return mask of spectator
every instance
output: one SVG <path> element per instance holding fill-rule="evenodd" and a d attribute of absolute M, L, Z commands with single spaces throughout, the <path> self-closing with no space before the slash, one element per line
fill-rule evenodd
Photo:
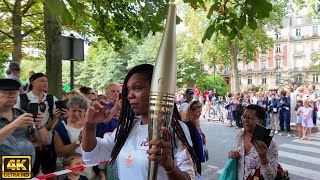
<path fill-rule="evenodd" d="M 102 122 L 98 124 L 97 123 L 97 127 L 96 136 L 102 138 L 103 138 L 104 134 L 108 132 L 113 132 L 113 131 L 117 126 L 117 115 L 119 114 L 121 105 L 121 100 L 119 100 L 119 96 L 121 89 L 121 87 L 117 84 L 113 83 L 106 85 L 106 96 L 107 100 L 109 103 L 110 104 L 106 105 L 105 109 L 110 111 L 110 113 L 108 117 Z"/>
<path fill-rule="evenodd" d="M 16 80 L 17 81 L 20 83 L 20 75 L 21 71 L 19 63 L 15 62 L 11 62 L 9 65 L 8 71 L 10 71 L 10 73 L 11 74 L 7 75 L 7 78 Z M 19 89 L 20 93 L 21 93 L 25 92 L 23 90 L 22 84 Z"/>
<path fill-rule="evenodd" d="M 59 122 L 56 126 L 54 130 L 54 143 L 55 151 L 58 157 L 62 157 L 69 153 L 73 152 L 82 153 L 80 146 L 82 138 L 82 131 L 84 127 L 84 123 L 85 113 L 87 109 L 87 102 L 85 98 L 81 96 L 74 96 L 69 99 L 68 103 L 69 113 L 69 117 Z M 92 168 L 87 168 L 84 172 L 89 179 L 96 178 Z M 62 159 L 58 159 L 57 164 L 59 169 L 61 169 L 60 160 Z"/>
<path fill-rule="evenodd" d="M 280 131 L 279 135 L 283 135 L 284 131 L 284 124 L 285 124 L 287 132 L 287 136 L 290 137 L 291 137 L 290 132 L 290 101 L 286 95 L 286 91 L 282 90 L 281 92 L 280 90 L 280 101 L 279 99 L 280 107 L 279 117 L 280 123 L 280 127 L 281 133 Z"/>
<path fill-rule="evenodd" d="M 238 158 L 237 173 L 237 178 L 241 180 L 248 179 L 249 176 L 252 176 L 252 170 L 260 164 L 260 172 L 264 179 L 269 180 L 274 180 L 277 174 L 278 156 L 278 150 L 276 142 L 272 140 L 269 148 L 263 141 L 256 140 L 252 143 L 250 141 L 253 135 L 254 130 L 257 124 L 264 126 L 265 112 L 261 106 L 255 105 L 248 105 L 245 109 L 243 114 L 241 118 L 243 122 L 244 129 L 241 129 L 238 134 L 236 140 L 237 147 L 235 151 L 230 151 L 228 157 L 231 158 Z"/>
<path fill-rule="evenodd" d="M 30 82 L 29 78 L 34 74 L 36 73 L 33 71 L 29 71 L 29 74 L 27 75 L 29 75 L 27 80 L 24 86 L 23 85 L 23 89 L 25 93 L 29 92 L 29 88 Z"/>
<path fill-rule="evenodd" d="M 303 107 L 300 107 L 298 112 L 301 114 L 302 122 L 303 131 L 303 135 L 301 139 L 302 140 L 304 140 L 305 139 L 307 134 L 308 134 L 308 139 L 310 142 L 311 138 L 311 130 L 313 126 L 312 113 L 312 108 L 310 106 L 308 99 L 307 99 L 303 101 Z"/>
<path fill-rule="evenodd" d="M 303 105 L 303 101 L 302 100 L 298 100 L 297 103 L 296 108 L 295 106 L 296 116 L 296 125 L 295 123 L 296 131 L 296 138 L 302 138 L 303 134 L 302 133 L 302 120 L 300 107 L 304 106 Z"/>
<path fill-rule="evenodd" d="M 235 108 L 236 105 L 233 102 L 232 93 L 228 93 L 228 96 L 227 96 L 225 108 L 227 109 L 227 114 L 226 118 L 229 122 L 227 126 L 230 127 L 231 127 L 234 125 L 232 124 L 234 119 L 233 116 L 232 112 Z"/>
<path fill-rule="evenodd" d="M 269 110 L 270 124 L 269 128 L 274 129 L 276 134 L 277 132 L 278 134 L 279 126 L 279 113 L 280 103 L 278 99 L 276 99 L 276 95 L 272 93 L 271 98 L 268 104 L 269 106 Z"/>
<path fill-rule="evenodd" d="M 182 119 L 185 119 L 185 114 L 188 106 L 190 102 L 192 102 L 194 94 L 194 91 L 190 88 L 188 88 L 185 92 L 185 97 L 186 99 L 181 103 L 180 108 L 180 115 Z"/>
<path fill-rule="evenodd" d="M 87 87 L 83 86 L 79 88 L 79 91 L 87 98 L 88 102 L 89 105 L 93 100 L 94 100 L 98 97 L 97 96 L 94 90 L 90 87 Z"/>
<path fill-rule="evenodd" d="M 50 133 L 49 135 L 50 139 L 50 145 L 44 146 L 40 144 L 35 144 L 36 152 L 35 164 L 32 170 L 35 175 L 39 173 L 39 169 L 41 164 L 43 174 L 51 173 L 55 171 L 56 161 L 56 157 L 54 154 L 54 148 L 52 144 L 51 145 L 52 139 L 51 129 L 58 119 L 58 117 L 55 113 L 55 103 L 58 99 L 54 96 L 46 93 L 48 88 L 48 80 L 46 76 L 42 73 L 37 73 L 28 78 L 30 79 L 29 92 L 25 94 L 21 94 L 18 98 L 17 103 L 14 107 L 20 108 L 26 111 L 28 103 L 39 103 L 39 112 L 42 112 L 44 116 L 42 123 L 45 127 Z"/>
<path fill-rule="evenodd" d="M 35 156 L 35 151 L 33 146 L 32 141 L 33 140 L 42 144 L 48 144 L 49 142 L 48 132 L 42 125 L 43 114 L 39 112 L 37 118 L 34 119 L 32 114 L 28 113 L 20 109 L 13 108 L 17 100 L 18 95 L 21 84 L 15 80 L 11 79 L 0 79 L 0 158 L 1 160 L 3 155 L 30 155 L 32 158 L 32 165 L 34 164 Z M 0 167 L 2 162 L 0 161 Z"/>
<path fill-rule="evenodd" d="M 206 144 L 206 140 L 205 136 L 200 127 L 200 122 L 199 117 L 200 119 L 202 109 L 202 105 L 200 101 L 192 101 L 194 102 L 190 103 L 187 109 L 185 122 L 189 129 L 192 142 L 193 146 L 193 148 L 197 156 L 196 167 L 197 172 L 201 175 L 201 163 L 206 161 L 204 151 L 204 145 Z"/>
<path fill-rule="evenodd" d="M 207 99 L 206 98 L 206 102 L 205 106 L 206 104 L 206 109 L 203 115 L 203 118 L 205 118 L 205 116 L 209 111 L 209 119 L 210 117 L 210 108 L 212 107 L 213 103 L 213 92 L 210 90 L 206 97 Z"/>
<path fill-rule="evenodd" d="M 78 166 L 82 166 L 83 164 L 82 155 L 79 153 L 72 152 L 65 155 L 63 159 L 63 165 L 64 169 L 74 168 L 74 167 Z M 63 180 L 88 180 L 88 178 L 87 177 L 82 175 L 83 171 L 83 169 L 79 170 L 75 170 L 70 173 L 68 173 L 67 177 Z"/>

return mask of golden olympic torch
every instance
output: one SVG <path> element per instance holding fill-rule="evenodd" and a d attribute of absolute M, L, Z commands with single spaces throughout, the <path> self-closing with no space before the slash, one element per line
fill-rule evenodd
<path fill-rule="evenodd" d="M 150 91 L 149 116 L 150 120 L 148 130 L 150 140 L 162 138 L 160 132 L 161 126 L 167 127 L 170 125 L 171 121 L 174 103 L 176 87 L 177 71 L 176 39 L 176 8 L 175 4 L 170 4 L 169 7 L 168 14 L 166 22 L 165 30 L 160 47 L 158 53 L 153 73 Z M 159 164 L 155 161 L 149 161 L 148 180 L 155 180 L 157 179 Z M 152 149 L 152 145 L 148 148 Z"/>

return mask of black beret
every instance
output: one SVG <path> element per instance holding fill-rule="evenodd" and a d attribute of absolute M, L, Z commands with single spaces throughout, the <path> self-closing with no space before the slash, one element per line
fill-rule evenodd
<path fill-rule="evenodd" d="M 36 73 L 32 75 L 29 79 L 30 82 L 29 89 L 31 91 L 33 87 L 32 86 L 32 81 L 33 81 L 41 77 L 45 77 L 47 76 L 42 73 Z"/>
<path fill-rule="evenodd" d="M 1 78 L 0 81 L 0 90 L 19 90 L 21 85 L 19 82 L 13 79 L 3 78 Z"/>

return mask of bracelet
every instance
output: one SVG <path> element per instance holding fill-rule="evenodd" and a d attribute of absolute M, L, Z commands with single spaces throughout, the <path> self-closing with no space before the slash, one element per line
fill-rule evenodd
<path fill-rule="evenodd" d="M 174 166 L 172 170 L 168 171 L 165 172 L 168 174 L 169 174 L 173 172 L 176 168 L 177 167 L 174 162 L 173 165 Z"/>
<path fill-rule="evenodd" d="M 40 129 L 44 128 L 43 124 L 41 124 L 41 126 L 36 128 L 36 130 L 40 130 Z"/>

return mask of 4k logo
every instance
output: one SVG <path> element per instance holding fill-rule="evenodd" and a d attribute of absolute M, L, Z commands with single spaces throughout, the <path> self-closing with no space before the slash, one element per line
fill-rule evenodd
<path fill-rule="evenodd" d="M 22 179 L 25 178 L 31 178 L 31 156 L 2 156 L 2 177 L 3 179 L 16 178 Z"/>

